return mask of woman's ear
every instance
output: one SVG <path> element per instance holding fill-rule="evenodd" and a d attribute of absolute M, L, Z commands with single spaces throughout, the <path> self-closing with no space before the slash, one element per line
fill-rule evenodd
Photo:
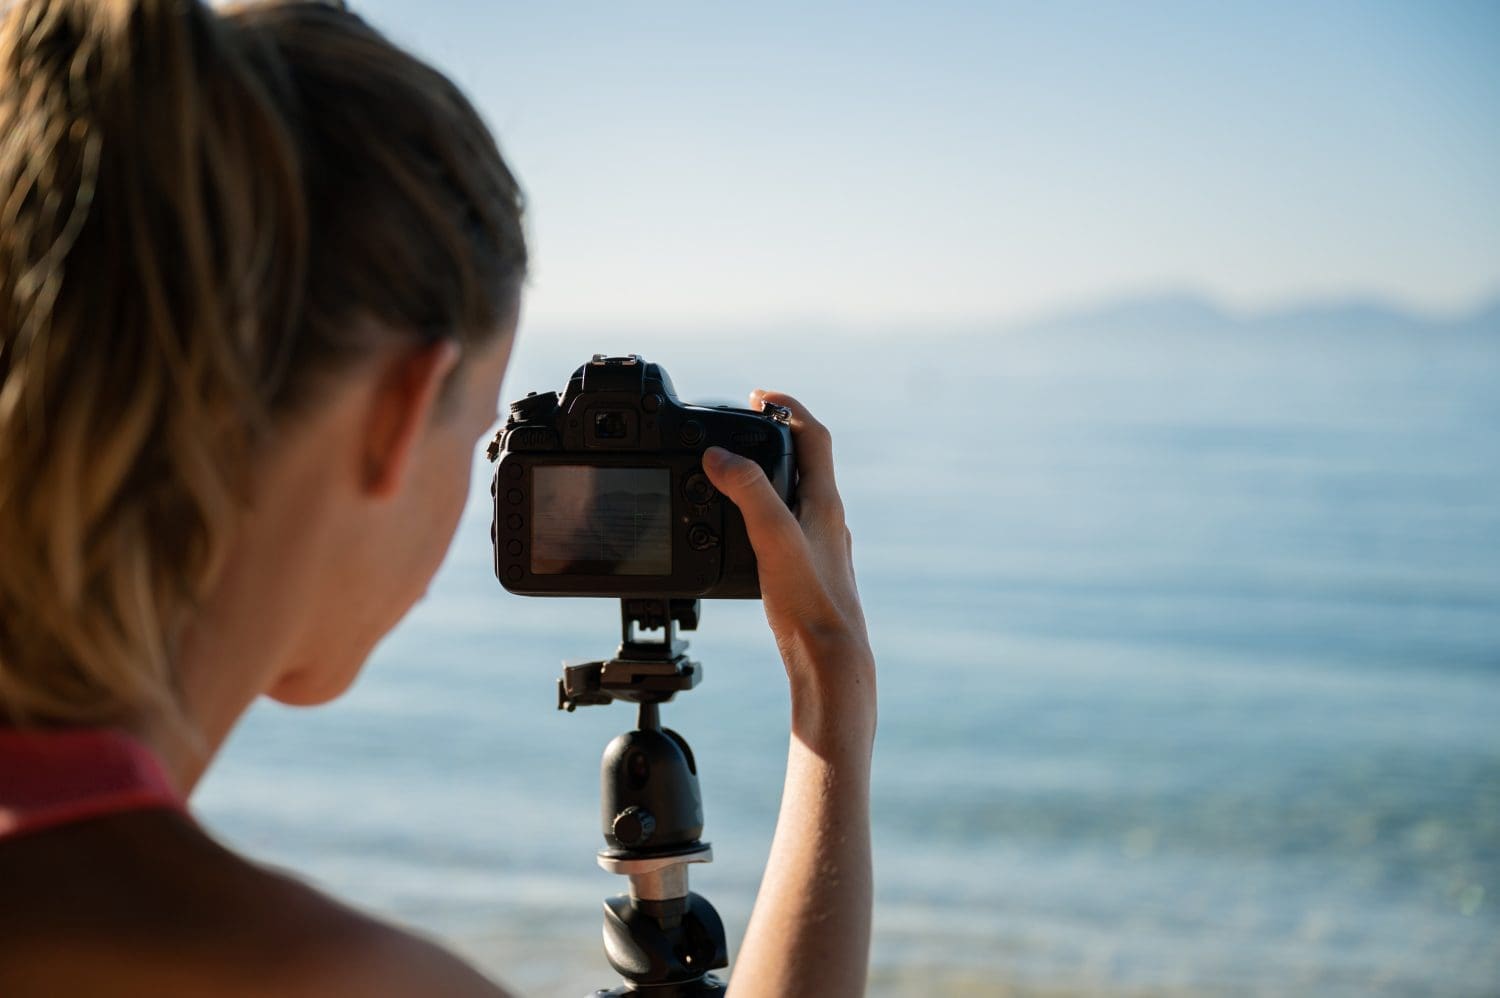
<path fill-rule="evenodd" d="M 460 349 L 456 341 L 444 340 L 401 351 L 389 359 L 372 396 L 364 435 L 362 489 L 371 498 L 386 499 L 396 494 L 413 460 L 413 452 L 424 430 L 432 420 L 444 385 L 459 360 Z"/>

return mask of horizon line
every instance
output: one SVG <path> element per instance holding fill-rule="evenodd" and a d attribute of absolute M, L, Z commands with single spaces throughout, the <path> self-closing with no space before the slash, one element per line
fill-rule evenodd
<path fill-rule="evenodd" d="M 617 331 L 647 329 L 660 334 L 687 334 L 703 328 L 762 330 L 769 326 L 786 326 L 804 330 L 810 328 L 851 333 L 881 329 L 906 330 L 917 324 L 948 331 L 978 327 L 1014 329 L 1126 310 L 1170 305 L 1201 308 L 1234 322 L 1247 323 L 1301 314 L 1361 309 L 1370 310 L 1415 323 L 1450 326 L 1473 321 L 1500 310 L 1500 286 L 1460 307 L 1429 307 L 1384 293 L 1362 292 L 1299 295 L 1250 305 L 1238 304 L 1219 294 L 1183 286 L 1139 289 L 1089 295 L 1044 306 L 969 314 L 892 314 L 870 317 L 811 310 L 733 316 L 673 316 L 658 322 L 636 317 L 611 320 L 595 314 L 544 313 L 537 315 L 523 313 L 522 326 L 590 331 L 605 328 Z"/>

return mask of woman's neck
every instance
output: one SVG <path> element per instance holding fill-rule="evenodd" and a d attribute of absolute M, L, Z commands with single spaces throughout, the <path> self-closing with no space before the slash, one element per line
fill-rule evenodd
<path fill-rule="evenodd" d="M 262 465 L 257 500 L 238 523 L 221 571 L 177 641 L 173 665 L 180 701 L 180 717 L 157 716 L 138 726 L 134 732 L 157 753 L 177 789 L 186 797 L 192 792 L 247 708 L 318 650 L 318 634 L 338 627 L 321 609 L 329 603 L 328 585 L 317 568 L 336 555 L 338 537 L 332 536 L 327 459 L 317 451 L 318 435 L 308 434 L 313 443 L 284 448 L 276 460 Z"/>
<path fill-rule="evenodd" d="M 273 679 L 288 642 L 288 629 L 264 626 L 270 621 L 252 619 L 246 614 L 213 609 L 234 605 L 232 600 L 214 599 L 182 636 L 175 664 L 181 711 L 175 716 L 160 714 L 134 727 L 134 733 L 156 752 L 174 785 L 184 798 L 190 795 L 243 714 Z M 232 577 L 225 580 L 231 591 L 237 588 Z"/>

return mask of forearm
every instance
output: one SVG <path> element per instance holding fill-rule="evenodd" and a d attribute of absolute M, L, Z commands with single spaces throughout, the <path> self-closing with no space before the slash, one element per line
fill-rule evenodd
<path fill-rule="evenodd" d="M 812 732 L 794 723 L 781 809 L 767 867 L 731 980 L 732 997 L 814 995 L 834 997 L 863 995 L 868 958 L 872 897 L 872 874 L 869 817 L 870 734 L 861 720 L 834 718 L 826 722 L 822 731 Z"/>
<path fill-rule="evenodd" d="M 729 988 L 735 998 L 810 996 L 833 998 L 863 995 L 868 963 L 872 897 L 869 797 L 870 765 L 877 711 L 876 672 L 854 574 L 853 545 L 834 478 L 831 436 L 795 398 L 779 393 L 753 392 L 751 405 L 773 404 L 789 413 L 797 454 L 797 499 L 795 516 L 755 462 L 714 447 L 704 453 L 703 467 L 715 486 L 739 507 L 756 554 L 764 609 L 784 662 L 791 688 L 792 734 L 782 805 L 766 870 Z"/>

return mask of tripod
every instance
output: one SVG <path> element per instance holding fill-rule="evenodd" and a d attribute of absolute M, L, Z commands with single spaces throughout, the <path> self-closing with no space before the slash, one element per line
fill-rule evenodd
<path fill-rule="evenodd" d="M 640 995 L 680 998 L 724 995 L 725 983 L 708 972 L 728 964 L 726 937 L 721 918 L 706 899 L 688 890 L 688 865 L 712 861 L 711 845 L 700 840 L 704 821 L 695 760 L 686 739 L 660 724 L 660 704 L 698 684 L 703 666 L 686 657 L 687 642 L 677 639 L 674 628 L 696 630 L 700 605 L 699 600 L 629 599 L 621 600 L 622 642 L 613 659 L 566 666 L 558 682 L 559 710 L 626 700 L 638 704 L 637 728 L 616 737 L 604 750 L 601 766 L 601 816 L 606 847 L 596 857 L 604 870 L 629 877 L 629 892 L 604 901 L 604 944 L 609 963 L 626 979 L 618 988 L 595 991 L 594 998 Z M 663 641 L 642 641 L 636 631 L 664 630 Z"/>

